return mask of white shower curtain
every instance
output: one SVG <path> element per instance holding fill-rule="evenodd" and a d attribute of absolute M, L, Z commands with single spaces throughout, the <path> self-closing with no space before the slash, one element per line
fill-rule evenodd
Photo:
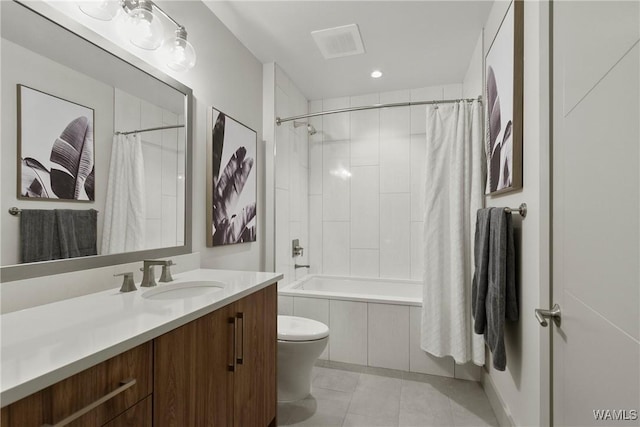
<path fill-rule="evenodd" d="M 113 139 L 111 158 L 108 182 L 102 240 L 102 254 L 109 254 L 140 250 L 145 249 L 145 221 L 146 217 L 144 188 L 145 182 L 144 165 L 141 141 L 139 134 L 131 135 L 116 134 Z"/>
<path fill-rule="evenodd" d="M 421 348 L 437 357 L 452 356 L 458 365 L 471 361 L 477 365 L 483 365 L 485 360 L 483 337 L 473 333 L 471 309 L 471 284 L 473 272 L 473 261 L 472 252 L 476 213 L 483 203 L 483 192 L 482 179 L 483 173 L 481 119 L 481 111 L 478 101 L 427 107 L 426 172 L 424 230 L 424 280 L 421 338 Z"/>

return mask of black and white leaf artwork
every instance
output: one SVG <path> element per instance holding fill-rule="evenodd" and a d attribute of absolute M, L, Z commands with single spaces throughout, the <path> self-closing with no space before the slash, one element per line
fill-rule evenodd
<path fill-rule="evenodd" d="M 496 78 L 493 68 L 489 65 L 487 76 L 487 93 L 489 129 L 488 128 L 489 138 L 489 151 L 488 155 L 490 160 L 489 168 L 490 172 L 489 176 L 490 190 L 492 192 L 497 190 L 500 174 L 501 144 L 496 144 L 497 138 L 501 130 L 501 122 L 500 99 L 498 94 Z"/>
<path fill-rule="evenodd" d="M 94 140 L 94 119 L 95 113 L 93 109 L 18 83 L 18 97 L 19 151 L 18 156 L 21 161 L 19 165 L 19 178 L 20 182 L 18 198 L 34 198 L 75 201 L 95 201 Z"/>
<path fill-rule="evenodd" d="M 55 141 L 52 148 L 50 160 L 63 168 L 51 168 L 51 186 L 55 194 L 62 199 L 78 199 L 87 179 L 94 169 L 93 158 L 93 131 L 91 123 L 87 117 L 78 117 L 69 124 Z M 89 200 L 93 200 L 93 195 L 87 194 Z M 91 191 L 94 185 L 90 185 Z"/>
<path fill-rule="evenodd" d="M 84 185 L 85 191 L 90 201 L 91 200 L 95 200 L 95 168 L 92 168 L 91 172 L 87 177 Z"/>
<path fill-rule="evenodd" d="M 243 191 L 248 183 L 254 164 L 254 158 L 248 155 L 247 146 L 240 145 L 231 156 L 222 170 L 221 170 L 225 141 L 225 129 L 228 123 L 238 124 L 233 120 L 227 121 L 224 114 L 219 113 L 213 128 L 212 166 L 213 174 L 212 186 L 213 190 L 213 214 L 212 218 L 213 232 L 212 242 L 214 246 L 252 241 L 256 240 L 255 224 L 256 210 L 255 195 L 248 204 L 246 198 L 242 205 L 238 206 Z M 254 174 L 252 179 L 256 179 Z"/>
<path fill-rule="evenodd" d="M 22 159 L 21 190 L 21 195 L 24 197 L 35 198 L 50 198 L 53 194 L 50 183 L 50 171 L 37 160 L 29 157 Z"/>

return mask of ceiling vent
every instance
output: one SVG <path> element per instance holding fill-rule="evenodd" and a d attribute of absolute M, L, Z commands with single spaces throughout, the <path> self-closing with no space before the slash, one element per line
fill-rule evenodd
<path fill-rule="evenodd" d="M 358 26 L 354 24 L 310 32 L 313 38 L 325 58 L 329 59 L 342 57 L 361 54 L 365 53 L 364 47 Z"/>

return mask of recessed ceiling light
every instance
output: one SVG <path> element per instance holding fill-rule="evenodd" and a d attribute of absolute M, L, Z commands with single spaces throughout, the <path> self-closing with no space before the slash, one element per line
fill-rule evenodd
<path fill-rule="evenodd" d="M 375 71 L 371 72 L 371 77 L 375 79 L 382 77 L 383 73 L 379 70 L 373 70 Z"/>

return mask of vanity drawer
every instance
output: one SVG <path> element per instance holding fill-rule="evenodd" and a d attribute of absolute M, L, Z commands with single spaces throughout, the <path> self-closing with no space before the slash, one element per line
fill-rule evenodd
<path fill-rule="evenodd" d="M 148 397 L 106 424 L 102 427 L 151 427 L 153 418 L 152 413 L 152 397 L 148 395 Z"/>
<path fill-rule="evenodd" d="M 152 393 L 152 343 L 148 342 L 64 380 L 8 406 L 7 410 L 8 426 L 23 427 L 40 427 L 46 424 L 54 424 L 89 407 L 91 409 L 67 425 L 72 426 L 102 426 L 138 403 Z"/>

